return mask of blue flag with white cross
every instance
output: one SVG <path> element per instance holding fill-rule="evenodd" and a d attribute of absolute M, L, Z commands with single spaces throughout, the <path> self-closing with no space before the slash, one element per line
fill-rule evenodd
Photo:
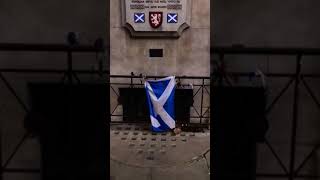
<path fill-rule="evenodd" d="M 178 23 L 178 14 L 176 13 L 168 13 L 167 16 L 167 23 Z"/>
<path fill-rule="evenodd" d="M 145 14 L 143 13 L 134 13 L 134 22 L 137 23 L 144 23 L 145 21 Z"/>
<path fill-rule="evenodd" d="M 169 77 L 157 80 L 149 80 L 145 82 L 145 86 L 147 98 L 149 109 L 151 123 L 153 131 L 158 132 L 163 132 L 168 131 L 175 128 L 175 118 L 174 105 L 175 83 L 175 79 L 174 75 Z"/>

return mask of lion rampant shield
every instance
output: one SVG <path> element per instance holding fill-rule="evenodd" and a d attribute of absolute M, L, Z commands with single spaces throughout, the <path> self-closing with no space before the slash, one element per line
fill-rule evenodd
<path fill-rule="evenodd" d="M 161 12 L 149 12 L 149 22 L 152 28 L 157 28 L 161 26 L 162 25 L 163 13 Z"/>

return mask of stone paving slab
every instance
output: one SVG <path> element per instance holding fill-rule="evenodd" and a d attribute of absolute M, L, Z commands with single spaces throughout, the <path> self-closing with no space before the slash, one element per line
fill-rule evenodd
<path fill-rule="evenodd" d="M 194 160 L 210 148 L 210 133 L 208 132 L 201 133 L 183 132 L 182 136 L 178 135 L 174 136 L 170 133 L 153 133 L 142 128 L 139 128 L 133 125 L 115 125 L 110 127 L 110 162 L 112 178 L 116 180 L 129 178 L 130 180 L 137 179 L 161 179 L 165 178 L 166 180 L 181 179 L 209 179 L 210 177 L 208 168 L 204 158 L 198 158 L 198 161 Z M 206 156 L 209 164 L 210 155 L 210 151 Z"/>

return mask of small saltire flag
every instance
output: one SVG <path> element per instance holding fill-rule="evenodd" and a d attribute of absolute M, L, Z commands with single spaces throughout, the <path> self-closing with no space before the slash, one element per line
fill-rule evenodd
<path fill-rule="evenodd" d="M 174 75 L 169 77 L 157 80 L 149 80 L 145 82 L 145 86 L 150 115 L 150 118 L 152 126 L 152 130 L 156 132 L 162 132 L 170 130 L 175 128 L 175 118 L 174 105 L 175 83 L 175 79 Z"/>
<path fill-rule="evenodd" d="M 145 21 L 145 14 L 143 13 L 134 13 L 134 22 L 137 23 L 144 23 Z"/>

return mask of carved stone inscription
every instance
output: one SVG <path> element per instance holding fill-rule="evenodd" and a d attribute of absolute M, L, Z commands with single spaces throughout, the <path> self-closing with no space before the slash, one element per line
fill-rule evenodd
<path fill-rule="evenodd" d="M 185 29 L 190 26 L 191 8 L 191 0 L 122 0 L 122 18 L 123 24 L 130 32 L 133 37 L 179 37 Z"/>

